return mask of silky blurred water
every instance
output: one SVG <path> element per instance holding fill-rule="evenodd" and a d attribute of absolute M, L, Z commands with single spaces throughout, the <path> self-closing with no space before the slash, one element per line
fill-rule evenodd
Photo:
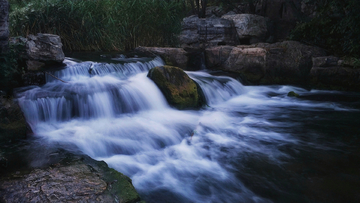
<path fill-rule="evenodd" d="M 103 160 L 112 167 L 130 177 L 135 187 L 146 202 L 355 202 L 360 200 L 360 184 L 359 137 L 360 95 L 356 93 L 310 90 L 289 86 L 244 86 L 236 80 L 225 76 L 213 76 L 205 71 L 187 72 L 190 77 L 199 84 L 203 91 L 208 105 L 198 110 L 186 110 L 180 111 L 170 107 L 159 89 L 146 75 L 149 69 L 164 64 L 160 58 L 119 63 L 84 62 L 68 58 L 66 69 L 51 72 L 66 83 L 49 76 L 45 85 L 41 87 L 35 86 L 19 89 L 16 95 L 36 138 L 47 145 L 59 144 L 77 149 L 97 160 Z M 302 96 L 295 98 L 286 96 L 289 91 L 294 91 Z"/>

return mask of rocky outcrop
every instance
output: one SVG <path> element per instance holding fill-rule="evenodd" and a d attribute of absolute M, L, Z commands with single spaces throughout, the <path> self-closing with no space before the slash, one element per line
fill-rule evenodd
<path fill-rule="evenodd" d="M 290 41 L 281 42 L 272 44 L 262 43 L 254 45 L 231 47 L 232 46 L 215 47 L 206 49 L 206 64 L 209 69 L 219 69 L 231 72 L 239 73 L 239 75 L 244 81 L 250 84 L 307 84 L 307 77 L 312 67 L 312 57 L 319 56 L 325 56 L 325 52 L 319 48 L 305 45 L 298 42 Z"/>
<path fill-rule="evenodd" d="M 65 58 L 65 56 L 62 49 L 62 45 L 60 37 L 56 35 L 48 34 L 43 34 L 39 33 L 35 36 L 30 34 L 27 38 L 26 46 L 27 66 L 28 70 L 35 71 L 39 70 L 47 65 L 61 64 Z"/>
<path fill-rule="evenodd" d="M 9 26 L 8 22 L 9 16 L 9 4 L 7 0 L 0 0 L 0 53 L 6 52 L 8 48 Z"/>
<path fill-rule="evenodd" d="M 46 167 L 32 169 L 30 172 L 26 171 L 22 171 L 2 173 L 0 177 L 0 202 L 114 202 L 135 203 L 140 201 L 140 197 L 133 186 L 130 178 L 108 167 L 106 163 L 102 161 L 96 161 L 85 155 L 77 155 L 61 152 L 52 153 L 59 160 Z"/>
<path fill-rule="evenodd" d="M 313 57 L 313 66 L 311 70 L 309 75 L 310 85 L 315 88 L 324 89 L 344 90 L 349 91 L 360 91 L 360 68 L 358 68 L 351 66 L 351 61 L 350 63 L 346 61 L 340 60 L 336 57 L 332 56 L 325 57 Z"/>
<path fill-rule="evenodd" d="M 201 100 L 200 91 L 194 81 L 190 79 L 188 75 L 181 69 L 177 67 L 169 66 L 163 66 L 159 67 L 156 67 L 150 70 L 148 74 L 148 77 L 155 82 L 166 98 L 169 104 L 179 109 L 195 108 L 200 106 L 202 101 Z"/>
<path fill-rule="evenodd" d="M 239 38 L 240 44 L 253 44 L 261 42 L 265 42 L 268 35 L 267 22 L 266 18 L 263 17 L 258 15 L 248 14 L 238 14 L 234 15 L 226 15 L 222 16 L 222 18 L 233 21 Z"/>
<path fill-rule="evenodd" d="M 224 18 L 213 17 L 201 19 L 194 15 L 183 19 L 182 26 L 182 30 L 179 37 L 181 46 L 184 47 L 198 47 L 202 48 L 211 46 L 224 45 L 234 45 L 238 44 L 236 29 L 235 30 L 234 24 L 231 20 L 223 19 Z"/>
<path fill-rule="evenodd" d="M 166 64 L 172 66 L 176 66 L 186 70 L 188 62 L 188 56 L 187 52 L 184 49 L 180 48 L 159 47 L 158 47 L 137 47 L 134 52 L 138 52 L 146 55 L 159 56 L 164 60 Z"/>
<path fill-rule="evenodd" d="M 11 98 L 4 98 L 6 97 L 0 95 L 0 143 L 3 142 L 12 142 L 17 140 L 26 138 L 27 128 L 27 124 L 24 116 L 20 108 L 16 102 Z"/>

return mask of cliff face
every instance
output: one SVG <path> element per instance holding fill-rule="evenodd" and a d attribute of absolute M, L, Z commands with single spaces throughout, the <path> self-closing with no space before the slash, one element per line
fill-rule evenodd
<path fill-rule="evenodd" d="M 0 0 L 0 53 L 1 53 L 5 52 L 8 48 L 9 26 L 8 22 L 9 18 L 9 4 L 7 0 Z"/>

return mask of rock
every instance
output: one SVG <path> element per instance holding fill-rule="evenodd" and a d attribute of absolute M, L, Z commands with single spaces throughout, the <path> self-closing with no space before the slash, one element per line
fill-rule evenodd
<path fill-rule="evenodd" d="M 225 14 L 225 10 L 217 6 L 210 6 L 206 7 L 206 17 L 211 17 L 215 16 L 216 17 L 220 17 Z"/>
<path fill-rule="evenodd" d="M 209 69 L 218 69 L 238 73 L 243 80 L 249 84 L 287 84 L 300 85 L 307 84 L 308 75 L 312 66 L 312 57 L 325 56 L 325 51 L 317 47 L 308 46 L 295 41 L 285 41 L 272 44 L 262 43 L 253 45 L 233 47 L 229 46 L 214 47 L 205 49 L 206 64 Z"/>
<path fill-rule="evenodd" d="M 9 16 L 9 4 L 7 0 L 0 0 L 0 53 L 3 53 L 7 51 L 8 50 L 8 46 L 9 28 L 9 22 L 8 24 Z"/>
<path fill-rule="evenodd" d="M 195 108 L 201 106 L 201 97 L 197 86 L 195 82 L 181 69 L 177 67 L 169 66 L 162 66 L 160 67 L 156 67 L 150 70 L 148 74 L 148 77 L 155 82 L 166 98 L 169 104 L 179 109 Z"/>
<path fill-rule="evenodd" d="M 224 45 L 234 45 L 238 44 L 237 35 L 236 30 L 232 21 L 225 19 L 216 17 L 212 17 L 203 19 L 198 18 L 198 17 L 194 15 L 183 19 L 182 26 L 182 30 L 179 37 L 180 39 L 180 43 L 182 47 L 198 47 L 202 48 L 211 46 Z"/>
<path fill-rule="evenodd" d="M 294 91 L 290 91 L 287 95 L 289 97 L 299 97 L 299 94 L 295 93 Z"/>
<path fill-rule="evenodd" d="M 360 69 L 356 69 L 348 67 L 336 66 L 330 67 L 312 67 L 309 77 L 311 87 L 319 89 L 330 89 L 334 90 L 353 91 L 360 91 Z"/>
<path fill-rule="evenodd" d="M 159 56 L 164 60 L 167 65 L 181 67 L 179 68 L 185 69 L 187 68 L 188 58 L 187 53 L 184 49 L 180 48 L 159 47 L 158 47 L 138 47 L 134 50 L 137 52 L 149 55 L 158 56 Z"/>
<path fill-rule="evenodd" d="M 22 75 L 22 81 L 24 86 L 31 85 L 44 85 L 46 83 L 46 79 L 45 74 L 44 72 L 33 72 L 29 71 L 31 72 L 27 72 Z"/>
<path fill-rule="evenodd" d="M 30 34 L 27 38 L 28 40 L 26 43 L 26 47 L 27 59 L 31 62 L 28 62 L 28 69 L 33 71 L 40 70 L 43 66 L 43 64 L 48 65 L 58 64 L 62 64 L 62 63 L 65 58 L 65 56 L 62 49 L 62 45 L 60 37 L 56 35 L 48 34 L 43 34 L 39 33 L 35 36 Z"/>
<path fill-rule="evenodd" d="M 234 15 L 226 15 L 222 16 L 222 18 L 233 21 L 239 38 L 240 40 L 240 44 L 252 44 L 261 42 L 265 42 L 268 34 L 267 27 L 267 22 L 266 18 L 263 17 L 258 15 L 248 14 L 238 14 Z"/>
<path fill-rule="evenodd" d="M 293 41 L 285 41 L 272 44 L 263 44 L 262 46 L 268 51 L 267 55 L 266 66 L 266 71 L 265 75 L 259 82 L 259 84 L 285 84 L 300 85 L 304 85 L 308 83 L 308 77 L 310 70 L 312 67 L 312 58 L 327 55 L 323 49 L 317 47 L 305 45 L 301 43 Z"/>
<path fill-rule="evenodd" d="M 49 166 L 40 168 L 35 168 L 29 172 L 25 171 L 20 171 L 14 172 L 9 176 L 0 178 L 0 202 L 115 202 L 134 203 L 140 201 L 140 197 L 133 186 L 130 178 L 108 167 L 106 163 L 102 161 L 96 161 L 85 155 L 74 155 L 67 152 L 66 157 L 61 157 L 60 161 Z"/>
<path fill-rule="evenodd" d="M 313 57 L 312 59 L 313 67 L 324 67 L 337 66 L 338 64 L 339 58 L 334 56 L 325 56 L 323 57 Z"/>
<path fill-rule="evenodd" d="M 234 47 L 231 51 L 228 58 L 223 66 L 223 70 L 227 71 L 231 71 L 235 72 L 240 73 L 243 79 L 250 82 L 255 83 L 264 77 L 266 69 L 266 62 L 267 52 L 264 48 L 252 47 Z"/>
<path fill-rule="evenodd" d="M 0 96 L 0 142 L 12 142 L 17 140 L 26 138 L 27 128 L 27 123 L 23 114 L 20 108 L 16 102 L 11 98 L 4 98 L 4 96 Z"/>

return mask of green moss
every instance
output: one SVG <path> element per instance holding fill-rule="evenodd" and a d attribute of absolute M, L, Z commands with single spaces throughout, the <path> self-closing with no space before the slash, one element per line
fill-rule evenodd
<path fill-rule="evenodd" d="M 194 108 L 201 106 L 201 101 L 199 93 L 198 88 L 195 82 L 189 78 L 183 70 L 177 67 L 171 66 L 162 66 L 160 67 L 156 67 L 150 70 L 148 74 L 148 77 L 153 80 L 162 92 L 166 98 L 169 104 L 179 109 Z"/>
<path fill-rule="evenodd" d="M 287 95 L 289 97 L 299 97 L 299 94 L 295 93 L 294 91 L 290 91 Z"/>

